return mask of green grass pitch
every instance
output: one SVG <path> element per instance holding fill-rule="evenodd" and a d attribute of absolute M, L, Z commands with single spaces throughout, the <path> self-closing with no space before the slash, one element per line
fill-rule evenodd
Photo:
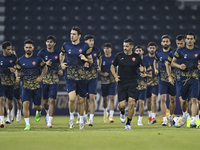
<path fill-rule="evenodd" d="M 200 129 L 191 129 L 184 126 L 180 128 L 170 127 L 162 127 L 160 122 L 153 125 L 147 125 L 147 115 L 143 119 L 143 126 L 137 126 L 136 121 L 137 123 L 138 116 L 134 116 L 131 124 L 132 130 L 125 130 L 124 128 L 125 124 L 122 124 L 119 119 L 119 116 L 114 116 L 115 123 L 112 124 L 108 123 L 103 125 L 102 116 L 94 116 L 94 127 L 86 126 L 84 130 L 79 130 L 77 125 L 75 124 L 73 129 L 68 129 L 68 124 L 69 116 L 55 116 L 52 123 L 54 128 L 46 128 L 45 118 L 43 115 L 39 123 L 35 122 L 34 117 L 30 117 L 31 131 L 24 131 L 25 124 L 23 118 L 18 124 L 15 120 L 11 125 L 5 125 L 5 128 L 0 128 L 0 149 L 3 150 L 58 150 L 62 149 L 69 150 L 121 150 L 125 149 L 136 150 L 180 150 L 187 150 L 196 148 L 197 150 L 199 146 Z M 161 116 L 156 118 L 160 120 Z"/>

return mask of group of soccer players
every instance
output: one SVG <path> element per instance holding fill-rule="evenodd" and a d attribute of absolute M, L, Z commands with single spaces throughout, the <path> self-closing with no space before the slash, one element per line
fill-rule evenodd
<path fill-rule="evenodd" d="M 40 122 L 42 108 L 41 101 L 43 95 L 43 106 L 46 112 L 46 122 L 48 128 L 52 128 L 52 122 L 55 110 L 55 103 L 59 81 L 59 77 L 63 75 L 64 69 L 65 78 L 69 101 L 69 111 L 70 115 L 69 128 L 74 128 L 74 113 L 76 108 L 78 115 L 79 130 L 84 129 L 86 124 L 93 127 L 93 120 L 95 109 L 95 97 L 97 90 L 98 74 L 101 75 L 101 88 L 103 99 L 103 105 L 104 109 L 103 122 L 107 122 L 114 123 L 113 114 L 114 116 L 114 102 L 116 90 L 118 94 L 118 107 L 120 111 L 120 119 L 123 124 L 126 120 L 125 115 L 126 102 L 128 102 L 128 114 L 125 129 L 131 129 L 131 122 L 138 100 L 139 108 L 139 117 L 137 123 L 139 125 L 143 125 L 142 120 L 144 112 L 144 102 L 147 101 L 147 105 L 149 117 L 148 124 L 156 124 L 157 98 L 159 92 L 161 96 L 161 108 L 163 119 L 162 126 L 172 125 L 173 114 L 176 106 L 176 92 L 179 97 L 183 114 L 181 124 L 184 125 L 187 119 L 188 127 L 199 127 L 199 110 L 198 97 L 199 81 L 198 74 L 200 55 L 200 50 L 194 46 L 196 36 L 192 33 L 188 33 L 184 36 L 179 34 L 176 39 L 177 48 L 173 51 L 170 47 L 170 37 L 164 34 L 161 38 L 162 49 L 156 53 L 156 45 L 153 41 L 148 44 L 148 54 L 143 57 L 144 49 L 139 45 L 134 48 L 134 41 L 130 38 L 123 40 L 123 51 L 117 54 L 116 56 L 112 55 L 112 47 L 111 43 L 107 43 L 103 44 L 104 55 L 102 55 L 99 49 L 94 47 L 94 35 L 84 35 L 84 42 L 80 41 L 81 35 L 81 30 L 77 27 L 72 27 L 70 34 L 70 42 L 65 42 L 62 46 L 61 51 L 54 49 L 56 42 L 56 38 L 51 35 L 47 37 L 46 44 L 46 48 L 39 51 L 37 55 L 33 53 L 34 48 L 34 44 L 32 40 L 24 40 L 24 46 L 25 54 L 18 59 L 16 55 L 13 51 L 11 42 L 6 41 L 2 45 L 3 52 L 0 55 L 0 119 L 1 123 L 0 127 L 4 129 L 4 102 L 6 98 L 7 122 L 11 119 L 11 111 L 13 107 L 12 102 L 14 96 L 17 101 L 18 107 L 16 120 L 20 122 L 21 116 L 21 109 L 23 105 L 23 113 L 26 126 L 23 130 L 30 130 L 31 126 L 29 120 L 29 109 L 30 101 L 32 101 L 36 110 L 35 120 Z M 166 104 L 167 94 L 169 94 L 170 102 L 169 107 L 170 113 L 167 119 L 166 112 L 167 107 Z M 107 110 L 108 102 L 108 97 L 110 101 L 109 114 Z M 22 93 L 20 90 L 20 80 L 22 83 Z M 89 121 L 87 120 L 88 116 L 88 112 L 90 112 Z M 23 104 L 21 102 L 20 97 L 20 93 Z M 187 113 L 190 109 L 190 115 Z M 190 102 L 188 106 L 186 102 Z"/>

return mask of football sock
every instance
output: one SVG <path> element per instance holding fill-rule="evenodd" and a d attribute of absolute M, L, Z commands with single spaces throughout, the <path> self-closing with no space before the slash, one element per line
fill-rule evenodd
<path fill-rule="evenodd" d="M 90 120 L 94 120 L 93 119 L 94 114 L 90 114 Z"/>
<path fill-rule="evenodd" d="M 157 113 L 152 113 L 152 118 L 155 118 L 156 114 Z"/>
<path fill-rule="evenodd" d="M 139 120 L 138 121 L 142 122 L 142 118 L 144 117 L 140 116 L 139 115 Z"/>
<path fill-rule="evenodd" d="M 149 117 L 152 117 L 152 111 L 148 111 Z"/>
<path fill-rule="evenodd" d="M 111 110 L 109 111 L 110 117 L 113 117 L 114 111 L 115 110 Z"/>
<path fill-rule="evenodd" d="M 127 124 L 130 125 L 131 124 L 131 120 L 133 119 L 129 119 L 127 116 L 127 121 L 126 126 Z"/>
<path fill-rule="evenodd" d="M 104 115 L 108 114 L 107 113 L 107 108 L 104 108 Z"/>
<path fill-rule="evenodd" d="M 71 113 L 70 111 L 70 120 L 74 120 L 74 112 Z"/>
<path fill-rule="evenodd" d="M 48 123 L 51 124 L 53 118 L 54 117 L 50 116 L 49 117 Z"/>
<path fill-rule="evenodd" d="M 124 109 L 122 112 L 121 110 L 121 114 L 124 115 L 125 113 Z"/>
<path fill-rule="evenodd" d="M 166 121 L 167 121 L 167 117 L 163 117 L 163 122 Z"/>
<path fill-rule="evenodd" d="M 29 118 L 24 118 L 26 125 L 30 125 L 29 120 Z"/>
<path fill-rule="evenodd" d="M 4 124 L 4 116 L 0 116 L 1 124 Z"/>
<path fill-rule="evenodd" d="M 80 116 L 80 123 L 84 123 L 84 116 Z"/>

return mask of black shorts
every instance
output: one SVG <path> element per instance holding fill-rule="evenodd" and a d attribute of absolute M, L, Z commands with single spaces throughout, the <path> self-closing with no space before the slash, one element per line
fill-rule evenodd
<path fill-rule="evenodd" d="M 138 91 L 137 88 L 138 90 L 138 86 L 137 82 L 131 82 L 129 83 L 122 83 L 118 84 L 118 102 L 124 101 L 125 99 L 127 102 L 129 97 L 136 99 L 137 99 L 137 95 Z"/>

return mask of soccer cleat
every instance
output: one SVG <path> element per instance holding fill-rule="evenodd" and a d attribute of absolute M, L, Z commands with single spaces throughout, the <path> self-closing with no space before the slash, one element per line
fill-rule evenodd
<path fill-rule="evenodd" d="M 53 128 L 53 125 L 51 124 L 47 124 L 47 128 Z"/>
<path fill-rule="evenodd" d="M 16 120 L 18 123 L 21 119 L 21 111 L 19 111 L 18 113 L 17 111 Z"/>
<path fill-rule="evenodd" d="M 30 125 L 25 125 L 27 126 L 23 129 L 26 130 L 30 130 L 31 129 Z"/>
<path fill-rule="evenodd" d="M 39 113 L 36 112 L 35 118 L 36 122 L 39 122 L 41 118 L 41 112 Z"/>
<path fill-rule="evenodd" d="M 187 119 L 187 126 L 185 127 L 190 128 L 191 118 L 189 119 Z"/>
<path fill-rule="evenodd" d="M 76 124 L 79 124 L 80 118 L 77 118 Z"/>
<path fill-rule="evenodd" d="M 172 119 L 173 118 L 168 118 L 169 122 L 169 127 L 172 127 L 173 126 Z"/>
<path fill-rule="evenodd" d="M 93 126 L 93 121 L 91 120 L 90 119 L 88 125 L 91 126 Z"/>
<path fill-rule="evenodd" d="M 163 121 L 162 126 L 167 126 L 167 121 Z"/>
<path fill-rule="evenodd" d="M 196 128 L 197 124 L 196 126 L 196 123 L 192 123 L 191 125 L 190 123 L 190 128 Z"/>
<path fill-rule="evenodd" d="M 74 125 L 74 120 L 69 120 L 69 128 L 72 129 Z"/>
<path fill-rule="evenodd" d="M 151 124 L 152 117 L 149 117 L 148 120 L 148 124 Z"/>
<path fill-rule="evenodd" d="M 1 123 L 0 128 L 4 128 L 5 126 L 6 125 L 2 124 Z"/>
<path fill-rule="evenodd" d="M 103 123 L 107 123 L 108 113 L 106 114 L 104 114 L 103 119 Z"/>
<path fill-rule="evenodd" d="M 199 128 L 200 122 L 198 118 L 196 121 L 195 119 L 196 127 L 197 128 Z"/>
<path fill-rule="evenodd" d="M 155 118 L 152 118 L 151 123 L 152 124 L 156 123 L 157 122 Z"/>
<path fill-rule="evenodd" d="M 182 127 L 185 123 L 187 119 L 187 116 L 189 115 L 183 115 L 182 119 L 181 120 L 181 125 Z"/>
<path fill-rule="evenodd" d="M 84 127 L 84 123 L 79 123 L 79 130 L 80 130 L 84 129 L 85 125 Z"/>
<path fill-rule="evenodd" d="M 131 128 L 132 127 L 128 124 L 125 125 L 125 130 L 130 130 Z"/>
<path fill-rule="evenodd" d="M 114 123 L 114 121 L 113 117 L 109 117 L 109 121 L 110 123 Z"/>
<path fill-rule="evenodd" d="M 10 118 L 9 120 L 7 117 L 6 124 L 11 124 Z"/>
<path fill-rule="evenodd" d="M 122 123 L 125 123 L 126 119 L 125 118 L 125 113 L 123 116 L 120 112 L 120 119 Z"/>
<path fill-rule="evenodd" d="M 138 120 L 137 123 L 138 126 L 143 126 L 142 122 Z"/>

